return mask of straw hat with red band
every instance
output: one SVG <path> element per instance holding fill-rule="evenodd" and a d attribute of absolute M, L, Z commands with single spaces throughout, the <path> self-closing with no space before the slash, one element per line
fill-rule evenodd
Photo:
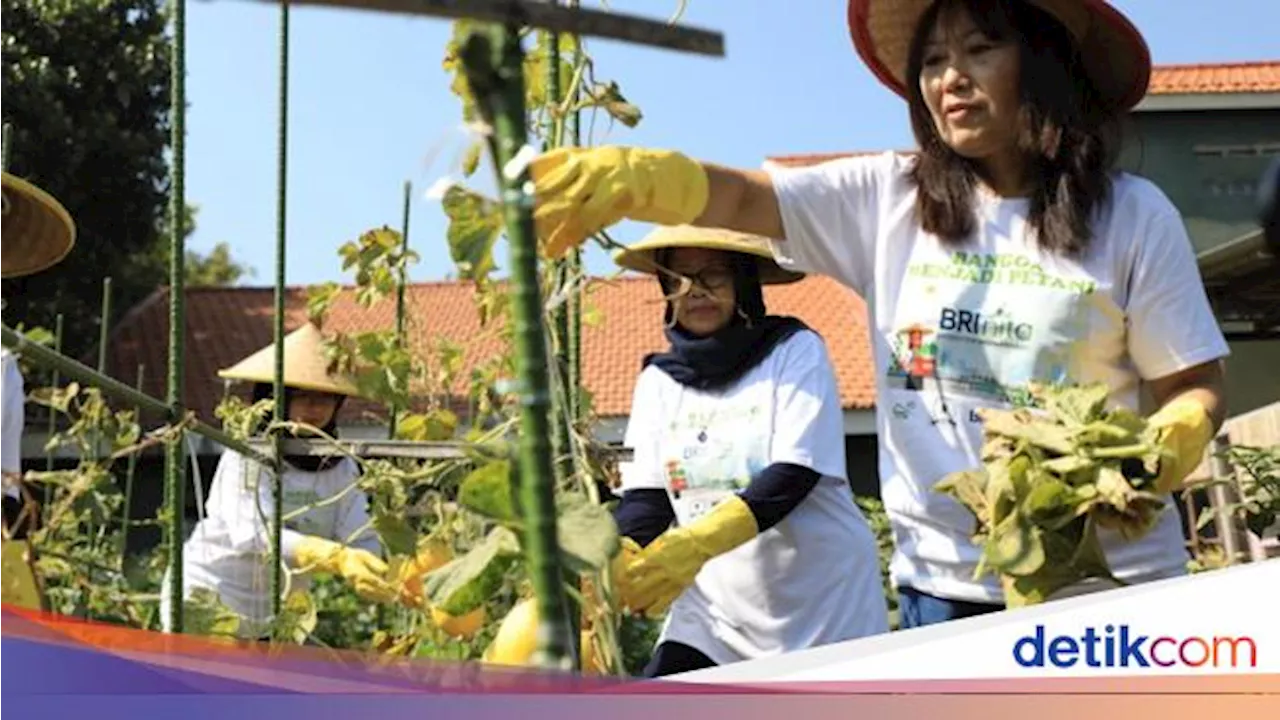
<path fill-rule="evenodd" d="M 3 220 L 2 229 L 3 249 L 0 265 L 3 279 L 14 278 L 34 274 L 50 268 L 65 258 L 75 244 L 76 226 L 67 210 L 51 195 L 32 183 L 3 171 Z"/>
<path fill-rule="evenodd" d="M 1117 109 L 1128 110 L 1141 101 L 1147 92 L 1151 73 L 1151 59 L 1147 44 L 1135 26 L 1121 13 L 1103 0 L 1025 0 L 1058 19 L 1073 35 L 1080 47 L 1085 68 L 1098 93 Z M 922 16 L 935 0 L 848 0 L 848 24 L 856 50 L 877 77 L 897 94 L 906 97 L 906 70 L 911 39 Z"/>

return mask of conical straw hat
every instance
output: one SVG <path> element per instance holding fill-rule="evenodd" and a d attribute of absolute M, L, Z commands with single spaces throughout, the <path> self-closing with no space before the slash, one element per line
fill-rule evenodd
<path fill-rule="evenodd" d="M 734 231 L 682 225 L 678 226 L 660 226 L 639 241 L 615 253 L 613 261 L 622 267 L 647 274 L 654 274 L 658 272 L 657 254 L 659 250 L 680 247 L 709 249 L 742 253 L 757 258 L 761 284 L 785 284 L 803 279 L 804 274 L 782 269 L 776 262 L 765 238 Z"/>
<path fill-rule="evenodd" d="M 1142 100 L 1148 88 L 1152 67 L 1149 49 L 1143 37 L 1131 21 L 1105 0 L 1029 0 L 1032 4 L 1047 12 L 1065 26 L 1079 44 L 1084 69 L 1100 95 L 1114 108 L 1127 110 Z M 847 11 L 848 22 L 855 49 L 877 78 L 897 94 L 905 97 L 908 80 L 906 76 L 909 46 L 919 20 L 935 0 L 849 0 Z"/>
<path fill-rule="evenodd" d="M 2 183 L 3 188 L 2 255 L 0 274 L 3 278 L 19 277 L 40 272 L 58 263 L 68 254 L 75 242 L 76 230 L 75 225 L 66 209 L 52 196 L 29 182 L 4 171 Z"/>
<path fill-rule="evenodd" d="M 359 395 L 357 387 L 352 379 L 342 374 L 331 371 L 326 360 L 321 332 L 314 324 L 308 323 L 284 337 L 284 383 L 286 387 L 351 396 Z M 229 368 L 219 371 L 219 376 L 226 379 L 263 383 L 273 383 L 275 375 L 275 347 L 274 342 Z"/>

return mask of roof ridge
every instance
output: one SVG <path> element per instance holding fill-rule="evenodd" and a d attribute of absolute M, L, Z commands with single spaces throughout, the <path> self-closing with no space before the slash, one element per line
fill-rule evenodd
<path fill-rule="evenodd" d="M 1153 65 L 1153 72 L 1176 70 L 1204 70 L 1238 68 L 1273 67 L 1280 68 L 1280 59 L 1272 60 L 1250 60 L 1196 63 L 1177 63 Z"/>
<path fill-rule="evenodd" d="M 185 294 L 217 294 L 235 292 L 257 293 L 274 292 L 274 285 L 228 285 L 226 286 L 196 286 L 184 288 Z M 458 287 L 473 284 L 474 281 L 462 279 L 434 279 L 436 280 L 412 281 L 405 284 L 407 289 L 427 287 Z M 587 276 L 587 280 L 600 280 L 612 282 L 638 282 L 651 280 L 651 276 L 629 272 L 624 274 L 592 274 Z M 304 291 L 330 281 L 323 281 L 309 284 L 289 284 L 285 286 L 286 291 Z M 132 312 L 139 310 L 142 305 L 153 301 L 154 297 L 167 294 L 169 285 L 161 285 L 153 294 L 136 306 Z M 338 287 L 343 290 L 349 290 L 357 287 L 356 283 L 340 282 Z M 492 281 L 500 285 L 508 283 L 508 278 Z"/>

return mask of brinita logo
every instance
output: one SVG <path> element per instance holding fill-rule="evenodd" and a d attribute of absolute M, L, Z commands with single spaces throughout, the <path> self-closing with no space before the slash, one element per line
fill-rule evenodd
<path fill-rule="evenodd" d="M 1021 323 L 1001 309 L 992 314 L 954 308 L 942 308 L 938 327 L 944 331 L 969 335 L 997 342 L 1010 342 L 1025 343 L 1032 339 L 1034 328 L 1030 323 Z"/>

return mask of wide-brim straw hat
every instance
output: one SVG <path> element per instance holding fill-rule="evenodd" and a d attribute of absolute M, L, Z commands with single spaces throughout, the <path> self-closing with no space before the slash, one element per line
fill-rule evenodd
<path fill-rule="evenodd" d="M 1091 82 L 1109 105 L 1119 110 L 1128 110 L 1142 100 L 1149 86 L 1152 65 L 1149 48 L 1138 29 L 1121 13 L 1103 0 L 1025 0 L 1057 18 L 1072 34 L 1080 47 L 1083 64 Z M 877 78 L 899 95 L 906 97 L 906 75 L 910 43 L 921 17 L 935 0 L 848 0 L 848 22 L 855 49 Z"/>
<path fill-rule="evenodd" d="M 0 276 L 7 278 L 19 277 L 40 272 L 57 264 L 69 253 L 75 242 L 76 227 L 69 213 L 54 197 L 30 182 L 4 171 L 2 178 L 3 194 L 3 215 L 0 237 L 3 249 L 0 253 Z"/>
<path fill-rule="evenodd" d="M 681 225 L 677 226 L 660 226 L 639 241 L 614 253 L 614 260 L 619 266 L 642 273 L 654 275 L 660 272 L 657 259 L 660 250 L 678 248 L 699 248 L 740 253 L 756 258 L 758 264 L 760 284 L 784 284 L 802 280 L 805 274 L 783 269 L 776 263 L 766 238 L 728 230 Z"/>
<path fill-rule="evenodd" d="M 349 396 L 358 396 L 358 389 L 354 381 L 345 375 L 331 370 L 325 356 L 322 333 L 314 324 L 308 323 L 284 337 L 284 383 L 286 387 Z M 224 379 L 273 384 L 275 376 L 275 343 L 258 351 L 231 367 L 219 371 L 218 375 Z"/>

